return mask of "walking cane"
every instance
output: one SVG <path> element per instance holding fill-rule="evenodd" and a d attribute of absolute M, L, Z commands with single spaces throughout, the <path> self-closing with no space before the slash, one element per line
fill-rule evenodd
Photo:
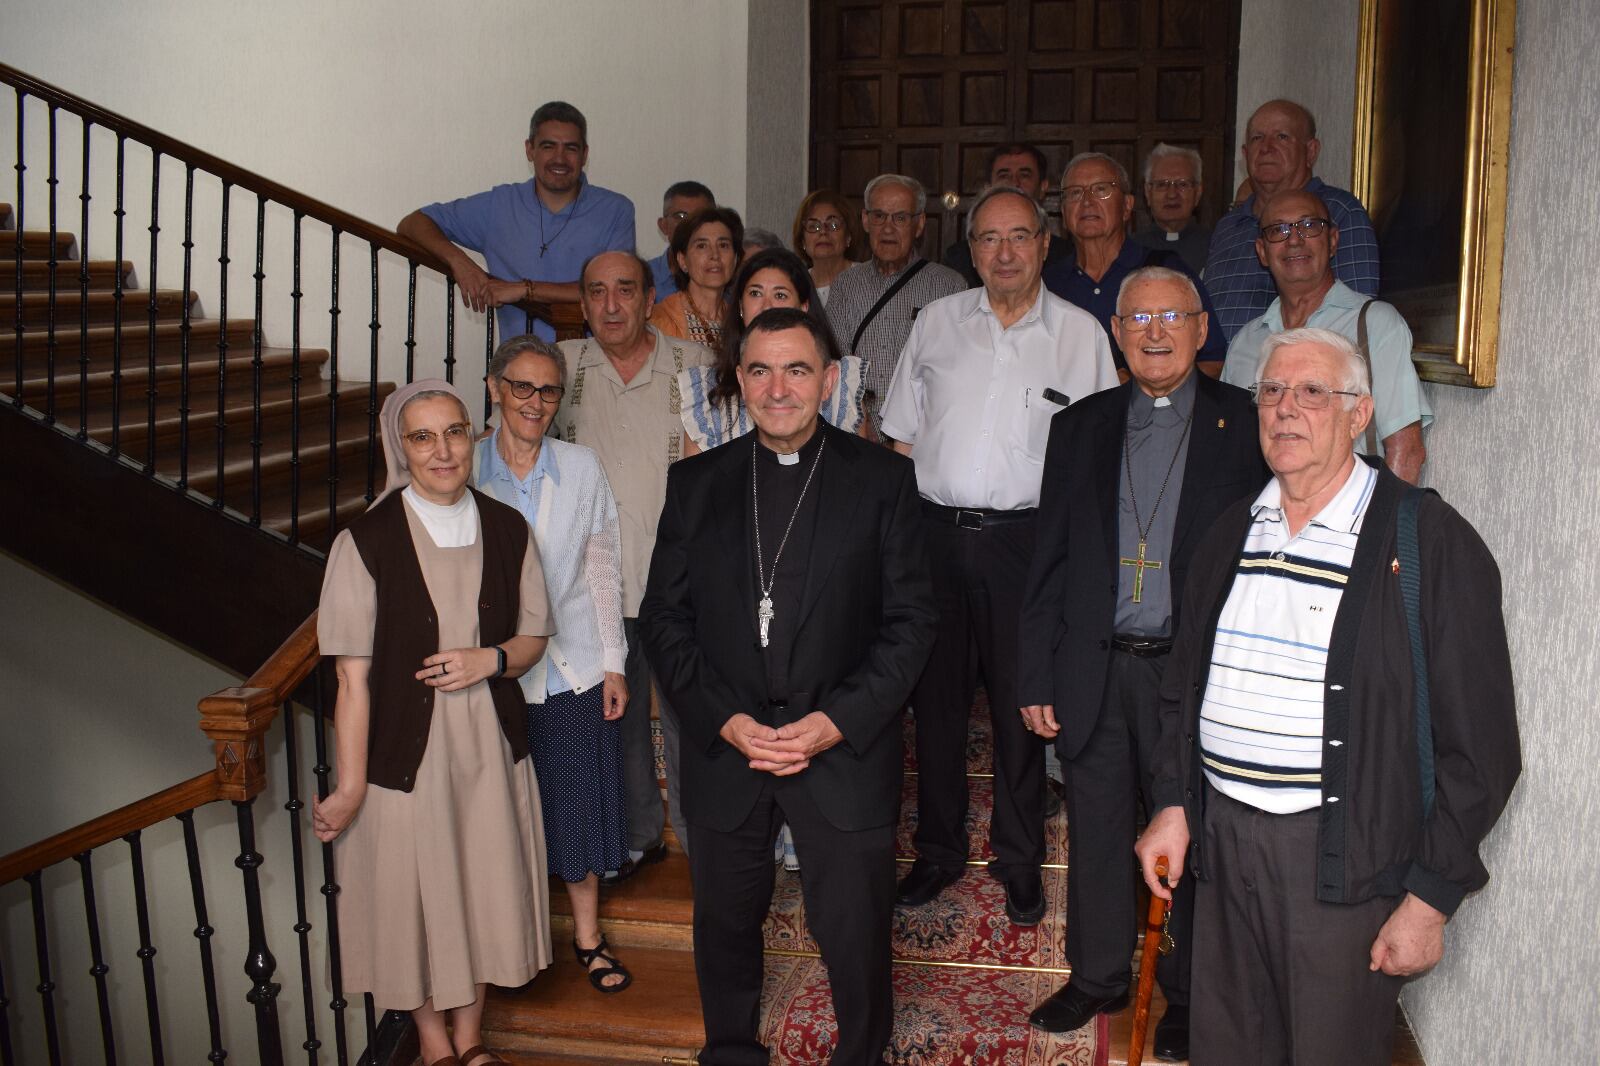
<path fill-rule="evenodd" d="M 1150 1007 L 1153 997 L 1157 954 L 1166 955 L 1172 950 L 1173 943 L 1164 925 L 1172 903 L 1152 894 L 1148 910 L 1146 934 L 1142 951 L 1138 986 L 1127 1060 L 1128 1066 L 1137 1066 L 1142 1062 L 1144 1047 L 1148 1033 Z M 1164 880 L 1169 868 L 1167 855 L 1157 857 L 1155 868 L 1157 877 Z"/>

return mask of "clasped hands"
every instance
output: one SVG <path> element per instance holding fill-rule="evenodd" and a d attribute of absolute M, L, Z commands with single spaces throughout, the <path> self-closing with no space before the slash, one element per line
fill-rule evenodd
<path fill-rule="evenodd" d="M 469 307 L 474 311 L 484 311 L 523 300 L 527 294 L 527 284 L 520 280 L 503 280 L 490 275 L 470 259 L 463 255 L 453 267 L 452 275 Z"/>
<path fill-rule="evenodd" d="M 781 776 L 789 776 L 804 770 L 815 756 L 839 743 L 844 738 L 830 718 L 823 711 L 814 711 L 797 721 L 778 728 L 763 725 L 746 713 L 735 714 L 723 725 L 719 736 L 747 757 L 751 769 Z"/>

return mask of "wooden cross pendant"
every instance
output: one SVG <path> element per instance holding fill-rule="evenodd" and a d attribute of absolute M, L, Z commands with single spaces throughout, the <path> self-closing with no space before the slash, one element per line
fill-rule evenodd
<path fill-rule="evenodd" d="M 1146 560 L 1146 543 L 1142 538 L 1138 544 L 1138 553 L 1136 558 L 1123 557 L 1119 559 L 1120 565 L 1131 566 L 1135 568 L 1132 598 L 1132 603 L 1139 604 L 1142 600 L 1142 585 L 1145 568 L 1158 569 L 1162 568 L 1161 561 Z"/>

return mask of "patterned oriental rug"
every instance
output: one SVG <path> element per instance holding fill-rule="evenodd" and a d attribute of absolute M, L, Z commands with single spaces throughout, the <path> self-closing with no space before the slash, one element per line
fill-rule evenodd
<path fill-rule="evenodd" d="M 968 865 L 968 874 L 934 901 L 920 908 L 896 908 L 894 933 L 896 1017 L 888 1061 L 909 1066 L 1054 1066 L 1106 1066 L 1109 1058 L 1108 1024 L 1104 1015 L 1080 1031 L 1055 1037 L 1028 1026 L 1027 1012 L 1067 980 L 1063 941 L 1066 915 L 1066 837 L 1064 813 L 1047 822 L 1047 867 L 1043 872 L 1047 917 L 1036 928 L 1015 928 L 1004 914 L 1004 890 L 981 865 Z M 805 924 L 800 877 L 779 869 L 772 909 L 764 932 L 767 951 L 761 1035 L 777 1063 L 818 1066 L 829 1061 L 836 1031 L 827 976 Z M 985 775 L 968 778 L 970 801 L 968 825 L 975 861 L 989 858 L 986 842 L 992 806 L 992 783 Z M 916 791 L 913 723 L 906 717 L 907 770 L 897 848 L 902 861 L 912 857 Z M 980 693 L 974 707 L 969 742 L 969 773 L 987 775 L 992 764 L 986 698 Z"/>

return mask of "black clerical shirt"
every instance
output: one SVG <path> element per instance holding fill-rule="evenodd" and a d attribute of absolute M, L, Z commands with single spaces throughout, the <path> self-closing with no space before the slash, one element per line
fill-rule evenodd
<path fill-rule="evenodd" d="M 759 502 L 760 546 L 767 581 L 772 582 L 772 596 L 775 613 L 769 628 L 769 645 L 764 651 L 770 699 L 790 702 L 789 713 L 778 713 L 776 725 L 809 714 L 809 695 L 790 692 L 788 670 L 803 598 L 813 539 L 819 491 L 820 467 L 803 498 L 799 497 L 822 445 L 823 435 L 818 431 L 798 450 L 798 463 L 784 464 L 778 454 L 756 441 L 756 497 Z M 755 545 L 752 539 L 750 566 L 755 570 Z M 793 514 L 794 520 L 786 544 L 783 537 Z M 757 599 L 761 596 L 758 572 Z"/>

